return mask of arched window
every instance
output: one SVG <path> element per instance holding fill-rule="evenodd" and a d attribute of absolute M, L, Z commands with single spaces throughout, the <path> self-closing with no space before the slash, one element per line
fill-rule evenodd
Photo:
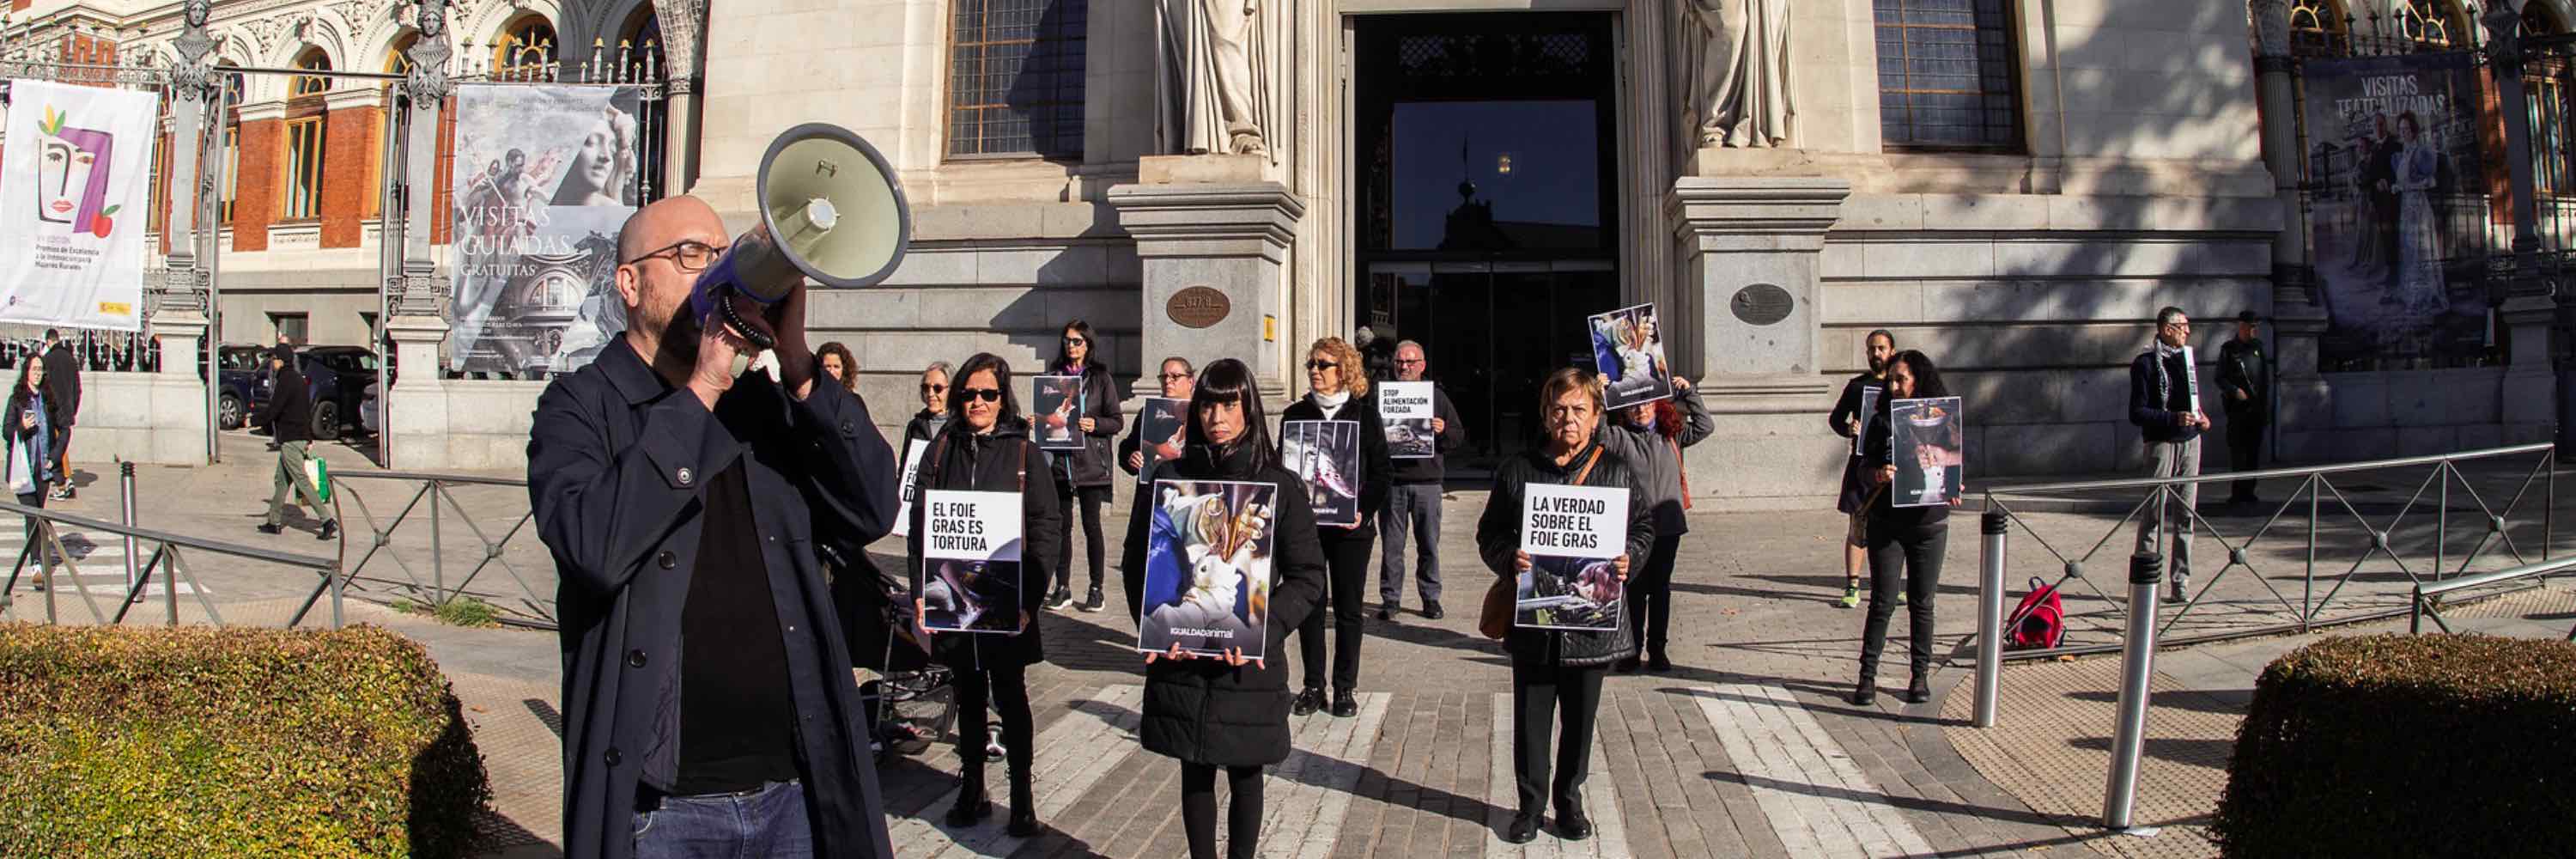
<path fill-rule="evenodd" d="M 2576 88 L 2576 70 L 2563 52 L 2539 51 L 2526 54 L 2527 107 L 2531 121 L 2531 151 L 2536 192 L 2542 195 L 2561 198 L 2576 195 L 2576 129 L 2570 129 L 2571 88 Z M 2566 23 L 2547 3 L 2531 2 L 2523 8 L 2522 26 L 2525 36 L 2540 36 L 2566 33 Z M 2544 212 L 2542 218 L 2552 218 L 2554 213 Z"/>
<path fill-rule="evenodd" d="M 525 15 L 512 22 L 494 43 L 492 66 L 495 77 L 543 77 L 543 69 L 554 60 L 557 48 L 557 34 L 552 24 L 540 15 Z"/>
<path fill-rule="evenodd" d="M 675 72 L 664 65 L 660 24 L 650 5 L 646 4 L 638 9 L 621 30 L 619 49 L 621 81 L 663 81 L 686 75 L 686 70 Z M 652 202 L 663 197 L 665 153 L 664 133 L 668 126 L 668 101 L 664 98 L 648 98 L 641 103 L 638 119 L 638 140 L 639 204 Z"/>
<path fill-rule="evenodd" d="M 320 96 L 329 89 L 329 79 L 319 74 L 292 78 L 284 134 L 286 147 L 285 170 L 280 188 L 281 207 L 280 218 L 287 221 L 318 219 L 323 172 L 325 123 L 327 107 Z M 332 69 L 328 57 L 318 48 L 308 48 L 294 63 L 299 70 L 326 71 Z"/>
<path fill-rule="evenodd" d="M 2288 14 L 2292 54 L 2301 57 L 2342 57 L 2351 54 L 2349 30 L 2354 19 L 2339 0 L 2296 0 Z"/>
<path fill-rule="evenodd" d="M 2479 41 L 2475 26 L 2456 0 L 2398 0 L 2392 19 L 2396 38 L 2422 51 L 2464 50 L 2476 47 Z"/>
<path fill-rule="evenodd" d="M 662 37 L 658 17 L 649 5 L 639 7 L 622 29 L 618 44 L 619 56 L 623 67 L 621 71 L 624 80 L 639 81 L 658 75 L 670 75 L 661 52 Z"/>

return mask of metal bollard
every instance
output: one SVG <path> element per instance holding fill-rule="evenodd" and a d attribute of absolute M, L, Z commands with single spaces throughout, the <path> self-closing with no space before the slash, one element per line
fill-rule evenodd
<path fill-rule="evenodd" d="M 1973 726 L 1990 729 L 1996 722 L 2003 633 L 2007 539 L 2007 517 L 2002 510 L 1989 508 L 1982 518 L 1981 568 L 1980 573 L 1974 711 Z"/>
<path fill-rule="evenodd" d="M 130 530 L 137 526 L 137 518 L 134 487 L 135 483 L 135 469 L 133 463 L 119 460 L 121 523 Z M 129 533 L 123 537 L 125 576 L 127 590 L 138 601 L 142 598 L 136 586 L 139 578 L 136 539 Z"/>
<path fill-rule="evenodd" d="M 2138 769 L 2142 752 L 2154 653 L 2158 591 L 2163 577 L 2163 557 L 2156 552 L 2133 554 L 2129 579 L 2128 630 L 2124 641 L 2122 684 L 2118 699 L 2119 715 L 2104 809 L 2105 827 L 2115 831 L 2131 831 Z M 2150 829 L 2135 834 L 2153 834 Z"/>

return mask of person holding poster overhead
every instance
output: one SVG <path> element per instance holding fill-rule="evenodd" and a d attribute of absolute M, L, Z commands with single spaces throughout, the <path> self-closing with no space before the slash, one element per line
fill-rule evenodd
<path fill-rule="evenodd" d="M 1625 460 L 1638 475 L 1638 501 L 1649 507 L 1657 535 L 1651 552 L 1626 589 L 1623 601 L 1632 628 L 1639 634 L 1646 656 L 1645 667 L 1662 673 L 1673 669 L 1666 647 L 1670 615 L 1671 581 L 1680 539 L 1689 530 L 1685 514 L 1691 502 L 1682 449 L 1698 444 L 1716 429 L 1689 379 L 1675 377 L 1673 398 L 1635 405 L 1605 416 L 1595 437 L 1610 454 Z M 1616 665 L 1623 674 L 1640 668 L 1638 658 L 1632 657 Z"/>
<path fill-rule="evenodd" d="M 1155 449 L 1154 462 L 1176 458 L 1182 443 L 1179 431 L 1168 437 L 1147 439 L 1148 425 L 1158 423 L 1151 412 L 1157 405 L 1149 401 L 1147 405 L 1148 412 L 1139 416 L 1138 423 L 1120 443 L 1118 448 L 1121 466 L 1128 474 L 1140 476 L 1140 483 L 1151 483 L 1150 461 L 1146 455 L 1148 446 Z M 1165 358 L 1160 366 L 1158 378 L 1162 399 L 1179 401 L 1178 410 L 1184 413 L 1193 389 L 1193 367 L 1187 359 L 1177 356 Z M 1176 430 L 1185 427 L 1186 421 L 1183 413 L 1183 420 L 1173 424 Z"/>
<path fill-rule="evenodd" d="M 1848 517 L 1844 554 L 1846 587 L 1838 603 L 1844 608 L 1857 608 L 1860 600 L 1860 578 L 1866 562 L 1866 534 L 1867 512 L 1877 488 L 1862 469 L 1863 441 L 1869 431 L 1885 428 L 1869 422 L 1878 412 L 1877 406 L 1884 395 L 1887 366 L 1897 348 L 1892 333 L 1883 329 L 1872 331 L 1864 338 L 1868 370 L 1848 380 L 1828 420 L 1829 428 L 1853 442 L 1843 472 L 1836 509 Z"/>
<path fill-rule="evenodd" d="M 1360 712 L 1355 696 L 1364 623 L 1363 595 L 1375 533 L 1372 520 L 1385 506 L 1392 471 L 1382 422 L 1370 393 L 1370 379 L 1360 371 L 1362 357 L 1356 348 L 1340 337 L 1325 337 L 1312 344 L 1305 366 L 1311 392 L 1282 411 L 1282 421 L 1356 422 L 1358 431 L 1358 472 L 1333 475 L 1329 466 L 1316 479 L 1334 484 L 1320 489 L 1340 496 L 1356 489 L 1357 521 L 1347 525 L 1318 525 L 1316 535 L 1330 566 L 1327 590 L 1334 620 L 1331 712 L 1335 717 L 1352 718 Z M 1299 628 L 1305 687 L 1293 704 L 1292 715 L 1309 715 L 1325 706 L 1325 625 L 1323 612 L 1315 612 Z"/>
<path fill-rule="evenodd" d="M 1103 608 L 1104 555 L 1100 508 L 1112 496 L 1111 441 L 1123 426 L 1106 361 L 1097 355 L 1097 345 L 1088 322 L 1077 319 L 1068 322 L 1062 332 L 1060 357 L 1049 365 L 1048 374 L 1078 377 L 1081 381 L 1071 401 L 1080 448 L 1048 454 L 1056 476 L 1056 490 L 1067 513 L 1058 524 L 1058 557 L 1053 559 L 1056 588 L 1047 601 L 1047 607 L 1060 610 L 1074 604 L 1071 592 L 1071 525 L 1075 503 L 1078 499 L 1090 573 L 1088 593 L 1080 610 L 1093 613 Z"/>
<path fill-rule="evenodd" d="M 1231 856 L 1255 856 L 1262 817 L 1263 767 L 1285 760 L 1290 750 L 1286 666 L 1269 659 L 1248 659 L 1237 649 L 1222 657 L 1199 656 L 1175 644 L 1169 651 L 1148 654 L 1140 738 L 1145 750 L 1181 761 L 1182 817 L 1192 859 L 1215 859 L 1216 777 L 1222 768 L 1233 800 L 1226 821 Z M 1182 459 L 1169 464 L 1166 480 L 1258 482 L 1277 485 L 1274 535 L 1264 652 L 1276 653 L 1284 643 L 1284 631 L 1303 623 L 1324 595 L 1326 565 L 1309 504 L 1295 476 L 1279 465 L 1252 373 L 1240 360 L 1222 359 L 1207 367 L 1194 389 L 1186 431 L 1188 446 Z M 1154 518 L 1152 493 L 1139 493 L 1121 566 L 1130 613 L 1142 629 L 1148 525 Z"/>
<path fill-rule="evenodd" d="M 2129 421 L 2140 429 L 2150 476 L 2164 478 L 2197 476 L 2200 472 L 2201 434 L 2213 425 L 2202 409 L 2198 391 L 2196 361 L 2188 345 L 2192 322 L 2180 308 L 2167 306 L 2157 313 L 2154 346 L 2134 359 L 2130 371 Z M 2154 510 L 2140 517 L 2134 551 L 2150 554 L 2158 549 L 2160 530 L 2172 531 L 2168 602 L 2181 603 L 2186 597 L 2193 529 L 2188 520 L 2197 503 L 2198 483 L 2183 483 L 2173 487 L 2180 509 L 2175 511 L 2171 497 L 2160 495 Z"/>
<path fill-rule="evenodd" d="M 1547 802 L 1554 802 L 1560 837 L 1573 841 L 1589 837 L 1593 828 L 1583 809 L 1580 788 L 1587 774 L 1605 667 L 1635 654 L 1634 636 L 1623 615 L 1614 615 L 1612 628 L 1594 633 L 1513 627 L 1505 640 L 1511 656 L 1514 717 L 1514 763 L 1520 805 L 1504 836 L 1514 844 L 1535 840 Z M 1502 463 L 1475 533 L 1480 557 L 1508 590 L 1535 562 L 1523 546 L 1525 496 L 1531 483 L 1625 489 L 1628 493 L 1624 551 L 1610 562 L 1612 579 L 1624 584 L 1633 559 L 1647 557 L 1656 539 L 1648 505 L 1639 502 L 1634 472 L 1621 458 L 1605 455 L 1594 437 L 1603 408 L 1604 383 L 1597 373 L 1569 367 L 1549 375 L 1538 397 L 1546 434 L 1546 442 Z M 1549 727 L 1562 715 L 1551 782 Z"/>
<path fill-rule="evenodd" d="M 1908 591 L 1911 678 L 1904 700 L 1915 704 L 1929 701 L 1928 679 L 1934 638 L 1934 602 L 1945 551 L 1948 507 L 1956 504 L 1965 492 L 1954 490 L 1948 505 L 1898 506 L 1890 491 L 1877 492 L 1871 505 L 1867 537 L 1872 589 L 1863 632 L 1858 683 L 1850 701 L 1857 706 L 1870 706 L 1876 699 L 1875 677 L 1900 587 Z M 1892 427 L 1892 406 L 1896 400 L 1945 398 L 1950 396 L 1931 360 L 1918 350 L 1898 352 L 1889 363 L 1888 385 L 1873 426 Z M 1875 429 L 1865 436 L 1864 463 L 1874 484 L 1884 490 L 1897 478 L 1892 430 Z"/>
<path fill-rule="evenodd" d="M 1010 836 L 1028 837 L 1038 833 L 1032 785 L 1033 725 L 1025 678 L 1026 668 L 1045 659 L 1037 620 L 1048 564 L 1056 556 L 1062 510 L 1052 474 L 1032 442 L 1012 391 L 1009 365 L 1000 357 L 980 353 L 965 361 L 949 394 L 949 412 L 956 415 L 933 441 L 920 467 L 918 482 L 923 500 L 949 494 L 1016 493 L 1020 499 L 1018 530 L 1026 544 L 991 553 L 997 558 L 1017 552 L 1018 570 L 998 560 L 982 564 L 981 575 L 1013 578 L 989 587 L 964 580 L 967 563 L 929 556 L 951 553 L 926 549 L 925 540 L 975 529 L 932 525 L 932 504 L 915 503 L 907 555 L 923 586 L 916 589 L 914 624 L 933 644 L 934 656 L 953 671 L 957 703 L 961 788 L 945 822 L 954 827 L 974 827 L 993 811 L 986 795 L 983 750 L 988 702 L 999 710 L 1008 762 Z M 931 626 L 934 594 L 951 610 L 940 613 L 977 633 Z M 1015 605 L 992 605 L 995 595 L 1013 596 Z M 970 605 L 983 621 L 956 610 Z M 1016 631 L 1000 634 L 979 634 L 995 627 Z"/>

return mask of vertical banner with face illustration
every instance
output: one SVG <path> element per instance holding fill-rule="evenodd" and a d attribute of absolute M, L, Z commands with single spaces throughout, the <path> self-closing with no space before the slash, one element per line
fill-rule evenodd
<path fill-rule="evenodd" d="M 1301 477 L 1309 493 L 1312 510 L 1318 525 L 1339 526 L 1358 525 L 1361 519 L 1358 496 L 1362 476 L 1359 470 L 1359 423 L 1355 421 L 1283 421 L 1281 441 L 1281 465 Z"/>
<path fill-rule="evenodd" d="M 157 93 L 13 79 L 6 128 L 7 147 L 0 147 L 0 246 L 8 249 L 0 269 L 0 321 L 128 331 L 140 330 L 146 247 L 144 235 L 151 151 L 159 107 Z"/>
<path fill-rule="evenodd" d="M 1021 630 L 1022 495 L 1014 492 L 929 490 L 922 493 L 921 503 L 925 505 L 921 563 L 913 569 L 912 591 L 921 602 L 921 621 L 928 629 L 942 632 L 1015 633 Z"/>
<path fill-rule="evenodd" d="M 1598 631 L 1618 628 L 1623 613 L 1624 586 L 1614 560 L 1626 551 L 1628 490 L 1622 488 L 1526 483 L 1520 549 L 1531 557 L 1533 567 L 1518 574 L 1515 625 L 1523 628 Z"/>
<path fill-rule="evenodd" d="M 1896 507 L 1915 507 L 1947 505 L 1960 496 L 1964 467 L 1964 423 L 1960 397 L 1925 399 L 1899 399 L 1891 407 L 1891 460 L 1897 471 L 1891 486 L 1891 504 Z"/>
<path fill-rule="evenodd" d="M 1435 416 L 1433 382 L 1376 382 L 1380 416 L 1386 428 L 1389 458 L 1429 458 L 1435 455 L 1436 434 L 1431 426 Z"/>
<path fill-rule="evenodd" d="M 2510 209 L 2503 195 L 2489 191 L 2481 162 L 2482 134 L 2493 133 L 2500 120 L 2480 117 L 2480 105 L 2494 93 L 2473 51 L 2446 51 L 2303 61 L 2306 186 L 2314 191 L 2309 223 L 2318 302 L 2328 312 L 2327 328 L 2317 343 L 2319 368 L 2326 371 L 2458 366 L 2487 354 L 2486 255 L 2504 249 L 2483 233 L 2493 228 L 2490 213 Z"/>
<path fill-rule="evenodd" d="M 637 123 L 643 91 L 638 87 L 530 84 L 461 84 L 457 87 L 453 184 L 454 252 L 448 370 L 532 377 L 569 372 L 589 363 L 627 324 L 614 280 L 617 232 L 637 205 L 639 191 Z M 677 251 L 661 247 L 662 254 L 647 265 L 679 265 Z"/>
<path fill-rule="evenodd" d="M 1164 653 L 1176 646 L 1184 652 L 1220 656 L 1236 650 L 1245 658 L 1264 658 L 1272 581 L 1275 505 L 1280 486 L 1269 483 L 1157 480 L 1151 488 L 1139 651 Z"/>
<path fill-rule="evenodd" d="M 1179 459 L 1186 446 L 1186 416 L 1189 400 L 1156 397 L 1148 398 L 1140 417 L 1138 432 L 1138 447 L 1143 461 L 1138 473 L 1139 484 L 1150 484 L 1154 478 L 1158 464 Z"/>
<path fill-rule="evenodd" d="M 1086 438 L 1079 425 L 1082 415 L 1079 399 L 1082 376 L 1035 376 L 1033 380 L 1032 412 L 1030 419 L 1038 448 L 1049 450 L 1081 450 Z"/>
<path fill-rule="evenodd" d="M 1656 305 L 1644 304 L 1592 316 L 1587 319 L 1595 363 L 1606 384 L 1606 408 L 1617 409 L 1671 397 L 1674 391 L 1670 368 L 1666 360 Z"/>
<path fill-rule="evenodd" d="M 899 511 L 891 531 L 892 535 L 899 537 L 910 537 L 911 510 L 915 499 L 917 478 L 922 458 L 931 442 L 924 439 L 912 439 L 904 456 L 899 483 Z"/>

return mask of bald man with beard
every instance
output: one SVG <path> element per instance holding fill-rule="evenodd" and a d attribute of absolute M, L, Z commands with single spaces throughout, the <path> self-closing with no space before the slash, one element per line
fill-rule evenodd
<path fill-rule="evenodd" d="M 529 489 L 539 534 L 559 569 L 558 605 L 564 666 L 565 854 L 572 857 L 759 856 L 891 857 L 847 647 L 817 555 L 826 549 L 849 558 L 889 530 L 896 509 L 894 459 L 863 403 L 841 384 L 820 384 L 807 336 L 804 286 L 766 309 L 742 299 L 748 324 L 774 337 L 777 377 L 736 371 L 737 362 L 760 353 L 740 331 L 690 313 L 693 286 L 729 244 L 714 210 L 696 198 L 677 196 L 638 210 L 619 232 L 615 285 L 630 324 L 588 367 L 553 380 L 539 401 L 529 448 Z"/>

